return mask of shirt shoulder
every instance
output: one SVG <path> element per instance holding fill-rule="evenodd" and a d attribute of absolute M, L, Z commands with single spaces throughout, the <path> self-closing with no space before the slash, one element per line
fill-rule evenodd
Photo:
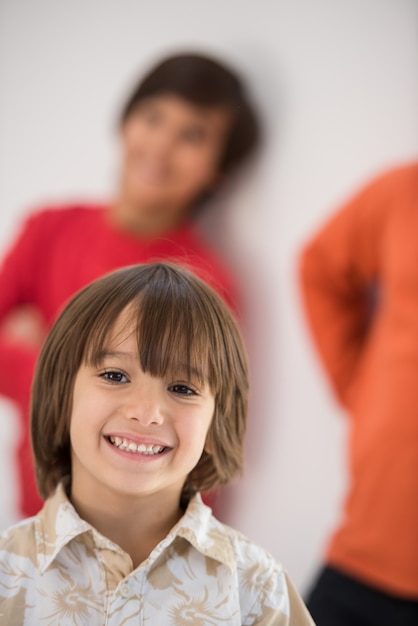
<path fill-rule="evenodd" d="M 20 253 L 26 250 L 43 254 L 57 245 L 64 240 L 72 240 L 76 237 L 78 241 L 86 236 L 85 233 L 97 228 L 104 221 L 102 218 L 103 208 L 84 205 L 67 205 L 63 206 L 46 206 L 35 209 L 24 217 L 18 229 L 18 236 L 12 249 Z"/>
<path fill-rule="evenodd" d="M 233 551 L 237 572 L 240 582 L 240 587 L 247 591 L 259 592 L 262 588 L 266 589 L 269 585 L 269 581 L 275 580 L 278 584 L 283 583 L 283 591 L 285 587 L 285 572 L 282 564 L 271 555 L 267 550 L 253 542 L 247 537 L 238 531 L 226 525 L 222 524 L 223 529 L 227 536 Z"/>
<path fill-rule="evenodd" d="M 240 603 L 244 624 L 260 623 L 277 624 L 294 624 L 300 626 L 313 626 L 313 622 L 300 595 L 296 590 L 288 574 L 280 562 L 275 559 L 268 551 L 255 543 L 239 532 L 227 526 L 222 525 L 229 538 L 235 557 L 240 599 Z"/>
<path fill-rule="evenodd" d="M 89 205 L 81 204 L 57 205 L 51 205 L 38 208 L 28 215 L 26 219 L 26 224 L 32 227 L 51 228 L 62 228 L 73 224 L 78 227 L 84 223 L 96 222 L 100 220 L 105 207 L 101 205 Z"/>
<path fill-rule="evenodd" d="M 410 162 L 401 164 L 397 166 L 386 170 L 376 177 L 375 180 L 378 181 L 378 180 L 391 182 L 408 181 L 414 182 L 416 184 L 418 181 L 418 161 Z"/>
<path fill-rule="evenodd" d="M 33 516 L 25 519 L 15 524 L 0 532 L 0 550 L 15 551 L 15 549 L 27 541 L 32 542 L 35 535 L 35 528 L 37 521 L 37 517 Z"/>
<path fill-rule="evenodd" d="M 358 205 L 362 207 L 369 205 L 378 204 L 385 206 L 393 204 L 399 205 L 399 200 L 405 196 L 411 196 L 415 200 L 418 190 L 418 162 L 406 163 L 384 170 L 373 176 L 367 181 L 361 184 L 350 200 L 352 205 Z"/>
<path fill-rule="evenodd" d="M 259 619 L 269 616 L 287 615 L 290 613 L 289 600 L 285 571 L 280 563 L 265 549 L 255 543 L 243 534 L 227 525 L 220 522 L 212 516 L 208 535 L 218 544 L 228 542 L 231 555 L 230 564 L 235 571 L 239 596 L 240 612 L 245 624 L 255 623 Z"/>
<path fill-rule="evenodd" d="M 0 597 L 6 597 L 14 595 L 18 586 L 23 578 L 33 579 L 37 567 L 36 538 L 38 521 L 36 517 L 32 517 L 22 521 L 4 531 L 0 535 L 0 579 L 2 582 L 0 589 Z"/>

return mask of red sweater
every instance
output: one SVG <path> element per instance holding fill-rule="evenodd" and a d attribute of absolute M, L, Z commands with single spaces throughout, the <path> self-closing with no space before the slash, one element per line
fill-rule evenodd
<path fill-rule="evenodd" d="M 235 305 L 230 280 L 224 268 L 198 237 L 191 226 L 187 225 L 161 238 L 147 240 L 116 230 L 107 223 L 105 207 L 68 206 L 51 208 L 35 214 L 27 219 L 20 235 L 4 260 L 0 270 L 0 320 L 18 305 L 29 304 L 37 306 L 43 314 L 48 325 L 51 325 L 67 300 L 78 290 L 101 275 L 123 266 L 160 260 L 169 260 L 189 267 L 221 294 L 229 304 Z M 0 335 L 0 393 L 15 401 L 20 407 L 22 414 L 22 436 L 17 453 L 18 468 L 20 484 L 20 510 L 22 515 L 27 516 L 36 513 L 42 504 L 36 490 L 30 445 L 28 422 L 30 388 L 38 351 L 24 347 L 8 340 L 7 336 Z"/>
<path fill-rule="evenodd" d="M 319 352 L 336 394 L 350 414 L 349 458 L 351 482 L 341 523 L 329 544 L 327 562 L 375 587 L 396 595 L 418 599 L 418 163 L 388 172 L 367 186 L 327 223 L 307 246 L 302 258 L 302 280 L 306 309 Z"/>

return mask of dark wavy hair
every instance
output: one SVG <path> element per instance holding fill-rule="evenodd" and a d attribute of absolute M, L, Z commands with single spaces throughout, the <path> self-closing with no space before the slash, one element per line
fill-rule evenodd
<path fill-rule="evenodd" d="M 183 501 L 187 501 L 194 492 L 210 490 L 218 485 L 225 484 L 242 471 L 244 438 L 247 415 L 248 375 L 246 354 L 240 333 L 229 309 L 213 290 L 189 271 L 169 263 L 156 263 L 128 267 L 111 273 L 91 283 L 71 299 L 51 329 L 38 360 L 32 391 L 31 430 L 38 488 L 42 497 L 47 498 L 64 477 L 71 474 L 71 456 L 70 425 L 74 382 L 81 364 L 97 364 L 106 348 L 110 332 L 119 316 L 128 306 L 136 327 L 140 365 L 144 372 L 160 377 L 186 369 L 191 376 L 205 377 L 215 398 L 215 410 L 208 433 L 207 445 L 198 463 L 187 477 L 182 494 Z"/>

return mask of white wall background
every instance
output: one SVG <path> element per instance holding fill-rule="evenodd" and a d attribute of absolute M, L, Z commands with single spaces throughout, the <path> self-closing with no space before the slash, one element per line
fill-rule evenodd
<path fill-rule="evenodd" d="M 175 0 L 74 0 L 65 3 L 54 0 L 0 0 L 0 253 L 4 251 L 25 213 L 44 201 L 107 197 L 114 187 L 116 155 L 115 122 L 119 107 L 137 76 L 153 61 L 172 50 L 198 48 L 226 58 L 246 75 L 265 125 L 266 139 L 260 156 L 218 202 L 202 223 L 203 230 L 240 276 L 245 310 L 244 325 L 252 365 L 252 397 L 245 477 L 228 492 L 227 520 L 264 546 L 286 565 L 297 585 L 304 592 L 317 566 L 326 537 L 336 520 L 345 484 L 346 419 L 333 400 L 310 344 L 298 298 L 296 264 L 298 250 L 311 231 L 361 183 L 384 167 L 418 156 L 418 4 L 416 0 L 248 0 Z M 0 526 L 5 526 L 15 519 L 15 484 L 12 452 L 18 434 L 14 409 L 4 401 L 0 408 Z"/>

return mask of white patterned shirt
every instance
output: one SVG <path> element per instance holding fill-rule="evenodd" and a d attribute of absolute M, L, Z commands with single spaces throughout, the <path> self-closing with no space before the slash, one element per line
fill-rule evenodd
<path fill-rule="evenodd" d="M 217 521 L 198 495 L 192 499 L 184 515 L 165 538 L 135 570 L 130 556 L 117 545 L 99 533 L 79 516 L 65 494 L 64 488 L 60 486 L 38 515 L 18 523 L 0 535 L 0 623 L 9 626 L 139 626 L 234 626 L 243 625 L 312 626 L 313 622 L 288 577 L 279 564 L 266 552 L 235 531 Z"/>

